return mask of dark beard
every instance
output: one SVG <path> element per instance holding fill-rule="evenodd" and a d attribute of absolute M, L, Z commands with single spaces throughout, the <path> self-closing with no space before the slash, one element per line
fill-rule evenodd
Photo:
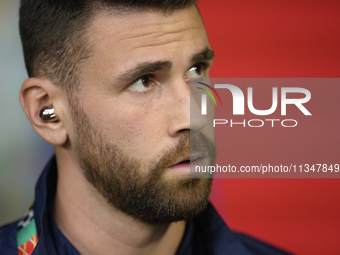
<path fill-rule="evenodd" d="M 212 165 L 215 159 L 215 148 L 214 143 L 208 140 L 202 133 L 198 132 L 190 138 L 189 130 L 181 136 L 177 145 L 164 151 L 162 154 L 151 162 L 146 163 L 125 153 L 116 145 L 110 142 L 96 129 L 92 125 L 87 115 L 78 107 L 73 113 L 76 130 L 76 140 L 75 149 L 77 157 L 87 179 L 105 198 L 111 205 L 125 213 L 143 222 L 151 224 L 161 224 L 190 219 L 202 212 L 209 202 L 209 196 L 211 189 L 212 179 L 192 179 L 187 176 L 171 176 L 174 178 L 165 178 L 165 169 L 179 161 L 190 154 L 190 141 L 191 143 L 191 149 L 195 148 L 195 152 L 203 152 L 208 155 Z"/>

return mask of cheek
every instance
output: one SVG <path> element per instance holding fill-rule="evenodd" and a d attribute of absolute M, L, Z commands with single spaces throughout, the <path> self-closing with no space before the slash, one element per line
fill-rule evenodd
<path fill-rule="evenodd" d="M 162 145 L 162 141 L 165 136 L 167 128 L 167 122 L 164 115 L 161 114 L 160 111 L 142 110 L 133 108 L 128 110 L 128 108 L 120 107 L 115 109 L 115 111 L 109 114 L 100 114 L 98 117 L 97 126 L 99 130 L 101 130 L 110 143 L 117 145 L 123 151 L 137 157 L 151 158 L 156 155 Z"/>

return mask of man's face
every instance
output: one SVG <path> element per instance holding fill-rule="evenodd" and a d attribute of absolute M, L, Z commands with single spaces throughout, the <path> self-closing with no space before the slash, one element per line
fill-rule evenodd
<path fill-rule="evenodd" d="M 215 156 L 213 132 L 207 127 L 206 119 L 200 119 L 190 124 L 190 97 L 189 78 L 208 77 L 208 70 L 212 60 L 212 55 L 203 24 L 195 6 L 166 15 L 160 12 L 136 12 L 125 14 L 120 14 L 109 12 L 96 16 L 90 29 L 89 38 L 94 44 L 92 55 L 81 67 L 81 88 L 75 104 L 71 104 L 74 120 L 74 134 L 70 134 L 70 139 L 75 148 L 75 152 L 87 178 L 107 200 L 111 204 L 125 213 L 148 223 L 164 223 L 191 218 L 207 205 L 212 179 L 189 179 L 190 136 L 192 148 L 200 164 L 212 164 Z"/>

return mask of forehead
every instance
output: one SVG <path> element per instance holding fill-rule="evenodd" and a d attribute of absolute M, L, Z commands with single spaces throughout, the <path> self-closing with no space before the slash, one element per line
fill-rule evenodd
<path fill-rule="evenodd" d="M 196 30 L 204 29 L 200 16 L 195 6 L 194 6 L 168 14 L 161 12 L 151 11 L 144 11 L 123 13 L 119 13 L 115 11 L 108 11 L 103 13 L 103 15 L 97 15 L 92 26 L 92 35 L 99 36 L 106 35 L 108 40 L 112 39 L 116 39 L 116 41 L 125 41 L 127 42 L 135 40 L 140 40 L 144 37 L 154 41 L 153 45 L 161 44 L 167 39 L 166 36 L 171 36 L 171 34 L 175 34 L 174 40 L 179 39 L 177 40 L 184 39 L 183 35 L 190 30 Z M 106 38 L 101 38 L 104 43 Z"/>
<path fill-rule="evenodd" d="M 207 46 L 208 42 L 203 24 L 201 18 L 195 5 L 185 9 L 176 11 L 170 14 L 165 14 L 161 12 L 149 11 L 123 13 L 118 13 L 114 11 L 108 11 L 103 13 L 97 14 L 90 28 L 90 41 L 93 42 L 93 61 L 100 62 L 108 61 L 111 66 L 118 61 L 120 67 L 126 64 L 130 60 L 137 61 L 140 56 L 140 61 L 151 61 L 157 57 L 165 57 L 166 53 L 171 54 L 176 50 L 179 53 L 186 51 L 190 48 L 194 53 L 197 49 L 201 50 Z M 153 52 L 152 56 L 149 52 Z"/>

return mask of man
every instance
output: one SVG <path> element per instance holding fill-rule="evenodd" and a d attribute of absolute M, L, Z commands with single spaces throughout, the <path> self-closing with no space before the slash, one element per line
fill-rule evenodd
<path fill-rule="evenodd" d="M 286 254 L 248 237 L 231 232 L 223 222 L 209 202 L 211 179 L 190 179 L 190 164 L 210 165 L 214 163 L 215 149 L 212 128 L 203 117 L 190 121 L 190 79 L 208 77 L 214 54 L 209 44 L 201 18 L 193 0 L 134 0 L 129 1 L 115 0 L 70 1 L 52 0 L 22 0 L 20 10 L 20 30 L 29 78 L 23 83 L 20 93 L 20 102 L 30 122 L 38 134 L 48 142 L 54 145 L 55 155 L 46 167 L 37 184 L 35 203 L 22 220 L 4 227 L 0 230 L 0 248 L 1 254 L 119 254 L 163 254 Z"/>

